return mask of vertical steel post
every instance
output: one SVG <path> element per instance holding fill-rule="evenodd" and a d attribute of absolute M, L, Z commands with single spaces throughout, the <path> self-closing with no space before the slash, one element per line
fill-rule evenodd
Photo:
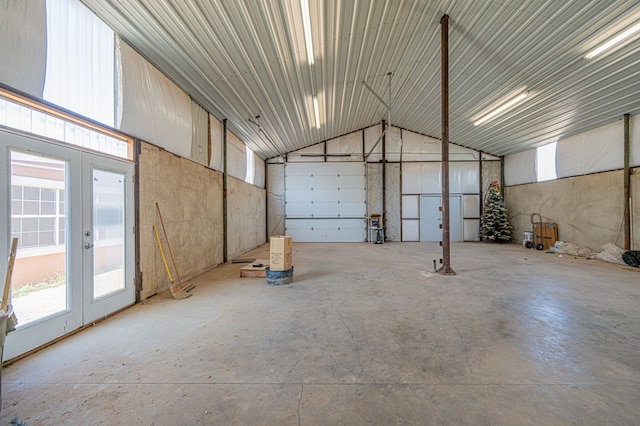
<path fill-rule="evenodd" d="M 624 207 L 624 236 L 625 240 L 624 245 L 625 250 L 631 250 L 631 231 L 630 200 L 630 114 L 624 114 Z"/>
<path fill-rule="evenodd" d="M 449 187 L 449 73 L 448 52 L 449 48 L 448 31 L 448 21 L 449 17 L 445 13 L 442 17 L 440 22 L 441 26 L 441 121 L 442 143 L 442 246 L 443 254 L 442 267 L 437 271 L 441 274 L 446 275 L 456 275 L 451 267 L 450 250 L 450 210 Z"/>
<path fill-rule="evenodd" d="M 479 217 L 482 218 L 483 213 L 483 195 L 484 197 L 483 190 L 483 152 L 479 150 L 479 207 Z M 482 240 L 482 236 L 480 234 L 479 238 L 481 242 Z M 481 222 L 480 225 L 482 224 L 482 220 L 481 218 Z"/>
<path fill-rule="evenodd" d="M 223 119 L 223 137 L 222 141 L 223 145 L 223 261 L 225 264 L 228 260 L 228 231 L 227 198 L 227 189 L 228 181 L 227 177 L 228 173 L 227 158 L 227 119 Z"/>
<path fill-rule="evenodd" d="M 135 297 L 136 302 L 141 300 L 140 296 L 142 289 L 142 274 L 140 266 L 141 253 L 140 249 L 141 245 L 140 209 L 140 180 L 140 167 L 141 145 L 141 141 L 135 138 L 133 143 L 134 163 L 134 217 L 134 252 L 134 275 Z"/>
<path fill-rule="evenodd" d="M 381 123 L 381 128 L 383 136 L 381 143 L 381 147 L 382 153 L 381 160 L 382 172 L 381 170 L 382 186 L 382 225 L 385 231 L 385 237 L 386 235 L 386 223 L 387 219 L 386 208 L 386 143 L 385 124 L 386 124 L 384 119 Z"/>

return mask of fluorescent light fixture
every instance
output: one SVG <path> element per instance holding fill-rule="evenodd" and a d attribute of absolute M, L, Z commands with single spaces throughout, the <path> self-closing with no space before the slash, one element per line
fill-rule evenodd
<path fill-rule="evenodd" d="M 640 23 L 638 23 L 633 26 L 629 28 L 615 37 L 606 42 L 602 44 L 598 47 L 592 50 L 585 55 L 585 59 L 591 59 L 600 54 L 610 49 L 616 45 L 622 42 L 640 30 Z"/>
<path fill-rule="evenodd" d="M 525 91 L 501 105 L 496 108 L 478 119 L 472 123 L 476 126 L 480 125 L 496 117 L 505 112 L 512 107 L 522 101 L 528 96 L 529 92 Z"/>
<path fill-rule="evenodd" d="M 308 59 L 309 65 L 314 65 L 313 43 L 312 42 L 310 16 L 308 0 L 300 0 L 301 2 L 304 32 Z"/>
<path fill-rule="evenodd" d="M 317 96 L 314 96 L 313 99 L 313 104 L 315 120 L 316 128 L 319 129 L 320 127 L 320 121 L 319 112 L 318 101 Z"/>

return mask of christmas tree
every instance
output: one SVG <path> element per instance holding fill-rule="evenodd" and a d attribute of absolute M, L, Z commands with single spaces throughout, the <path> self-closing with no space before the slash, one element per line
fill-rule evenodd
<path fill-rule="evenodd" d="M 481 226 L 480 235 L 484 240 L 503 243 L 511 241 L 513 238 L 512 227 L 509 223 L 508 218 L 507 209 L 501 192 L 499 182 L 493 181 L 490 185 L 484 203 L 483 214 L 481 220 Z"/>

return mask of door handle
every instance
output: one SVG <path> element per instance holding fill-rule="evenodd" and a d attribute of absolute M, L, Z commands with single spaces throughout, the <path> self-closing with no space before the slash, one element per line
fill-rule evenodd
<path fill-rule="evenodd" d="M 93 247 L 95 245 L 92 243 L 87 242 L 84 244 L 84 248 L 87 249 L 89 249 Z"/>

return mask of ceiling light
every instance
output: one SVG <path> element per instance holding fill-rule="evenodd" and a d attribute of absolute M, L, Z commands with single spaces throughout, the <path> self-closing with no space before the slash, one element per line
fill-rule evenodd
<path fill-rule="evenodd" d="M 319 112 L 318 101 L 317 96 L 314 96 L 313 99 L 313 103 L 315 120 L 316 128 L 319 129 L 320 127 L 320 121 Z"/>
<path fill-rule="evenodd" d="M 604 43 L 598 47 L 587 53 L 585 56 L 586 59 L 591 59 L 596 56 L 610 49 L 616 45 L 622 42 L 640 30 L 640 23 L 637 24 L 629 28 L 615 37 Z"/>
<path fill-rule="evenodd" d="M 501 105 L 496 108 L 488 113 L 477 119 L 473 124 L 477 126 L 486 122 L 498 116 L 525 99 L 528 96 L 529 92 L 525 91 Z"/>
<path fill-rule="evenodd" d="M 313 65 L 314 63 L 313 45 L 312 41 L 310 17 L 308 0 L 301 0 L 301 4 L 303 21 L 304 32 L 308 59 L 309 65 Z"/>

